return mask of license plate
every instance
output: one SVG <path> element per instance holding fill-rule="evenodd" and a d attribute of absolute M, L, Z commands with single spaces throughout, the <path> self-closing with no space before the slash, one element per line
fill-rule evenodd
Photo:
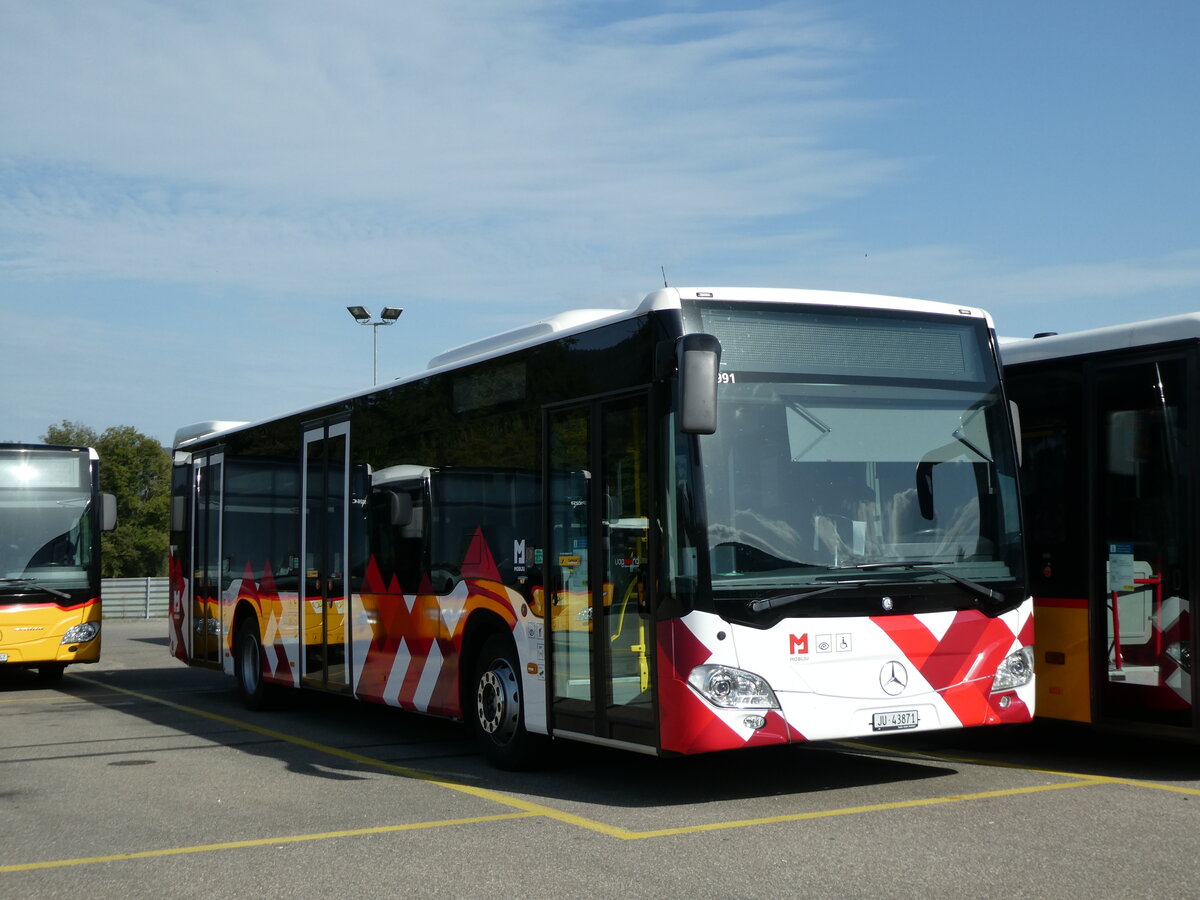
<path fill-rule="evenodd" d="M 881 712 L 873 714 L 872 727 L 873 731 L 887 731 L 914 728 L 918 727 L 918 714 L 916 710 L 902 710 L 898 711 Z"/>

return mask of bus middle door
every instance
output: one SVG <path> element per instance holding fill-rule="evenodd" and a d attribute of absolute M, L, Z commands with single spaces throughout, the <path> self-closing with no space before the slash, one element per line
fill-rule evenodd
<path fill-rule="evenodd" d="M 650 555 L 647 399 L 644 395 L 592 402 L 548 413 L 547 452 L 550 529 L 546 568 L 548 573 L 552 720 L 553 732 L 605 743 L 655 746 L 657 740 L 652 701 L 653 661 L 648 569 Z"/>
<path fill-rule="evenodd" d="M 349 422 L 342 422 L 308 429 L 304 435 L 304 463 L 302 473 L 302 576 L 299 580 L 302 638 L 304 643 L 303 674 L 306 681 L 315 686 L 337 689 L 348 685 L 349 666 L 347 616 L 349 599 L 346 595 L 347 533 L 347 500 L 349 489 Z"/>

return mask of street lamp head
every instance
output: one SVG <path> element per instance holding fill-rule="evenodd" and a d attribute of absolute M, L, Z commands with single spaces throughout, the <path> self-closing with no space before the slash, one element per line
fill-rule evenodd
<path fill-rule="evenodd" d="M 372 326 L 373 338 L 373 361 L 374 383 L 378 385 L 378 327 L 394 325 L 403 312 L 403 308 L 390 306 L 384 307 L 378 321 L 372 321 L 371 312 L 359 304 L 345 307 L 358 324 Z"/>

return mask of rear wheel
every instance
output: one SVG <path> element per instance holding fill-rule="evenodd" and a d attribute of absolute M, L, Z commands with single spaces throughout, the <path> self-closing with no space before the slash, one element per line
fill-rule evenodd
<path fill-rule="evenodd" d="M 524 718 L 523 690 L 515 648 L 508 635 L 496 634 L 486 640 L 479 655 L 475 673 L 471 721 L 475 735 L 489 761 L 501 768 L 510 769 L 528 768 L 539 761 L 547 742 L 544 736 L 531 734 L 525 729 Z"/>
<path fill-rule="evenodd" d="M 268 704 L 270 690 L 263 677 L 263 655 L 256 617 L 249 616 L 241 622 L 235 634 L 235 677 L 239 694 L 245 707 L 254 710 L 264 709 Z"/>

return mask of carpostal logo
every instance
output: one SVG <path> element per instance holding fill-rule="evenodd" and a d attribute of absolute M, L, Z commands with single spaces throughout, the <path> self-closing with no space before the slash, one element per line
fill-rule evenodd
<path fill-rule="evenodd" d="M 809 636 L 807 632 L 799 636 L 792 634 L 789 635 L 789 654 L 792 660 L 803 660 L 808 658 L 809 650 Z"/>

